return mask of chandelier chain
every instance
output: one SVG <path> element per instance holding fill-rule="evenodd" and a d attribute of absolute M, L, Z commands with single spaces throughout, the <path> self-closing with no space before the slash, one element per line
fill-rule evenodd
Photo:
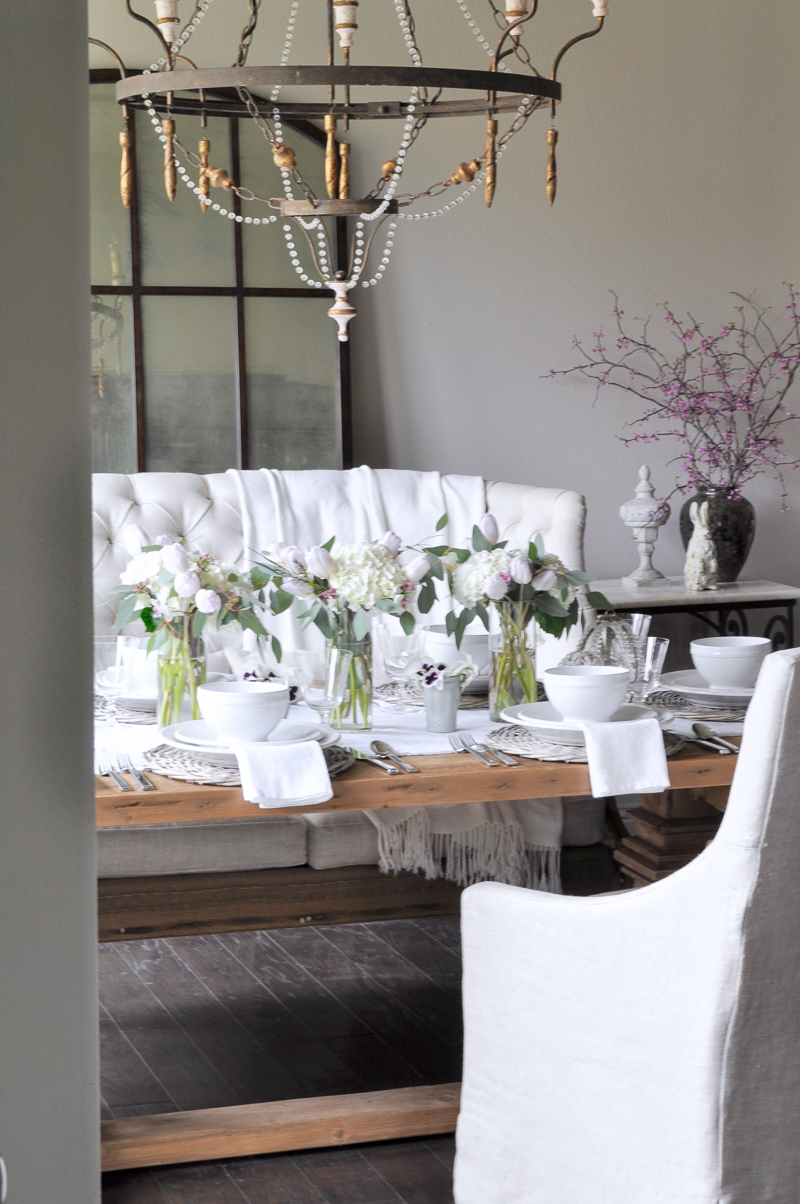
<path fill-rule="evenodd" d="M 261 0 L 249 0 L 249 18 L 241 34 L 237 56 L 234 66 L 241 67 L 245 66 L 257 25 Z"/>

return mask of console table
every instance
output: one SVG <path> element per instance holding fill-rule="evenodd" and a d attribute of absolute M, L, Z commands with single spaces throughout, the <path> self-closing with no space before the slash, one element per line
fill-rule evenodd
<path fill-rule="evenodd" d="M 460 1083 L 265 1103 L 104 1121 L 102 1125 L 102 1169 L 114 1170 L 423 1136 L 454 1131 L 459 1105 Z M 470 758 L 452 754 L 409 758 L 422 772 L 393 778 L 362 762 L 333 780 L 334 797 L 320 806 L 261 810 L 244 801 L 240 788 L 193 785 L 149 774 L 156 791 L 119 793 L 106 778 L 96 778 L 97 824 L 102 827 L 184 822 L 209 824 L 226 819 L 312 812 L 445 805 L 458 802 L 587 795 L 591 792 L 587 765 L 523 760 L 516 768 L 486 768 Z M 725 805 L 722 797 L 732 780 L 736 756 L 723 756 L 689 745 L 668 762 L 671 786 L 663 806 L 667 814 L 694 814 Z M 298 913 L 293 922 L 313 921 L 314 905 L 295 899 L 289 906 Z M 229 914 L 222 923 L 227 930 L 238 926 Z M 133 927 L 122 939 L 143 935 Z M 106 935 L 106 939 L 120 939 L 119 929 Z M 254 926 L 243 915 L 238 927 Z"/>
<path fill-rule="evenodd" d="M 772 640 L 773 651 L 794 646 L 794 608 L 800 596 L 800 588 L 769 581 L 755 580 L 738 581 L 713 590 L 699 592 L 687 590 L 682 577 L 669 577 L 650 586 L 632 588 L 618 579 L 595 580 L 590 587 L 604 594 L 615 610 L 652 614 L 688 614 L 700 619 L 719 635 L 749 635 L 746 611 L 769 608 L 783 612 L 770 617 L 764 635 Z"/>

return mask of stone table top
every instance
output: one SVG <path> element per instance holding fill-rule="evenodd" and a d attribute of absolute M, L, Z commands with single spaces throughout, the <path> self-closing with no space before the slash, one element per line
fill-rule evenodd
<path fill-rule="evenodd" d="M 687 590 L 682 576 L 665 578 L 651 585 L 634 587 L 625 584 L 619 579 L 601 579 L 593 581 L 589 588 L 604 594 L 615 609 L 630 610 L 683 606 L 688 608 L 700 606 L 731 607 L 745 607 L 749 604 L 775 601 L 776 605 L 800 598 L 800 588 L 765 580 L 742 580 L 722 586 L 714 590 L 698 591 Z"/>

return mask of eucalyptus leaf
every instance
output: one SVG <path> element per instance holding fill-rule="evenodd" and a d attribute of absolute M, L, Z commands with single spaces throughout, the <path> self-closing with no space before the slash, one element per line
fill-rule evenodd
<path fill-rule="evenodd" d="M 477 525 L 473 525 L 472 540 L 474 551 L 491 551 L 493 546 L 491 542 L 486 537 Z"/>
<path fill-rule="evenodd" d="M 322 605 L 313 616 L 312 621 L 322 633 L 325 638 L 331 640 L 335 637 L 336 631 L 330 616 L 326 608 Z"/>
<path fill-rule="evenodd" d="M 443 529 L 447 526 L 448 522 L 448 515 L 446 511 L 438 521 L 435 528 L 437 532 Z"/>
<path fill-rule="evenodd" d="M 251 569 L 250 574 L 254 588 L 261 590 L 271 579 L 272 574 L 268 572 L 261 566 L 256 566 Z"/>
<path fill-rule="evenodd" d="M 116 617 L 115 626 L 118 631 L 133 619 L 136 613 L 138 598 L 138 594 L 129 594 L 121 603 Z"/>
<path fill-rule="evenodd" d="M 271 610 L 274 615 L 278 615 L 289 609 L 294 600 L 294 596 L 286 591 L 281 589 L 272 590 L 270 597 Z"/>
<path fill-rule="evenodd" d="M 452 611 L 448 611 L 446 615 L 446 631 L 447 635 L 453 635 L 455 631 L 457 620 L 456 614 Z"/>
<path fill-rule="evenodd" d="M 206 613 L 197 611 L 194 616 L 194 633 L 197 637 L 201 634 L 206 624 L 208 616 Z"/>
<path fill-rule="evenodd" d="M 481 603 L 477 603 L 474 608 L 476 614 L 481 620 L 486 630 L 488 631 L 490 626 L 488 613 L 486 607 Z"/>
<path fill-rule="evenodd" d="M 414 615 L 407 611 L 401 614 L 400 619 L 400 624 L 405 634 L 412 635 L 415 625 Z"/>
<path fill-rule="evenodd" d="M 468 560 L 470 556 L 470 553 L 468 549 L 454 549 L 453 551 L 458 564 L 462 564 Z"/>
<path fill-rule="evenodd" d="M 158 552 L 162 551 L 162 545 L 148 545 L 141 548 L 141 553 Z"/>
<path fill-rule="evenodd" d="M 332 536 L 328 541 L 320 546 L 325 550 L 330 552 L 335 542 L 336 537 Z"/>
<path fill-rule="evenodd" d="M 277 662 L 280 663 L 282 656 L 282 648 L 279 640 L 273 635 L 271 638 L 271 645 L 273 653 Z"/>
<path fill-rule="evenodd" d="M 598 591 L 589 591 L 586 596 L 589 606 L 597 610 L 606 611 L 613 611 L 614 607 L 602 593 Z"/>
<path fill-rule="evenodd" d="M 541 559 L 545 554 L 545 545 L 543 536 L 541 533 L 537 533 L 534 537 L 534 544 L 536 551 L 536 555 L 537 559 Z"/>
<path fill-rule="evenodd" d="M 435 563 L 438 558 L 445 555 L 451 549 L 446 545 L 436 546 L 428 547 L 424 549 L 432 564 Z"/>
<path fill-rule="evenodd" d="M 418 593 L 417 602 L 419 611 L 423 614 L 429 613 L 433 606 L 436 598 L 436 594 L 435 589 L 431 581 L 426 581 Z"/>
<path fill-rule="evenodd" d="M 261 622 L 253 611 L 249 609 L 244 609 L 235 613 L 235 617 L 239 622 L 242 627 L 249 629 L 260 635 L 266 636 L 268 633 Z"/>
<path fill-rule="evenodd" d="M 566 618 L 568 614 L 567 609 L 563 606 L 561 602 L 547 594 L 540 594 L 537 598 L 535 603 L 537 611 L 555 617 Z"/>
<path fill-rule="evenodd" d="M 471 608 L 465 608 L 459 615 L 456 622 L 455 631 L 456 646 L 460 649 L 461 643 L 465 630 L 468 625 L 475 617 L 475 611 Z"/>
<path fill-rule="evenodd" d="M 354 614 L 352 623 L 353 631 L 356 639 L 362 640 L 369 634 L 370 626 L 370 619 L 368 611 L 360 607 Z"/>

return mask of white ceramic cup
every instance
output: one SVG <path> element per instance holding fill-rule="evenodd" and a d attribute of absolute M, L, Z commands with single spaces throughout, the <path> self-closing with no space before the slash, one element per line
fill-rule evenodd
<path fill-rule="evenodd" d="M 697 671 L 711 688 L 752 688 L 755 684 L 764 658 L 771 650 L 771 641 L 764 637 L 741 636 L 737 637 L 710 637 L 692 641 L 690 645 L 691 657 Z"/>
<path fill-rule="evenodd" d="M 281 682 L 263 682 L 237 681 L 199 685 L 197 692 L 198 702 L 202 716 L 220 739 L 228 741 L 259 742 L 267 741 L 271 733 L 288 712 L 290 701 L 289 687 Z"/>
<path fill-rule="evenodd" d="M 547 697 L 555 709 L 564 719 L 600 722 L 608 721 L 624 703 L 628 693 L 631 679 L 631 670 L 620 666 L 573 666 L 560 666 L 545 670 L 542 674 L 542 680 Z"/>

